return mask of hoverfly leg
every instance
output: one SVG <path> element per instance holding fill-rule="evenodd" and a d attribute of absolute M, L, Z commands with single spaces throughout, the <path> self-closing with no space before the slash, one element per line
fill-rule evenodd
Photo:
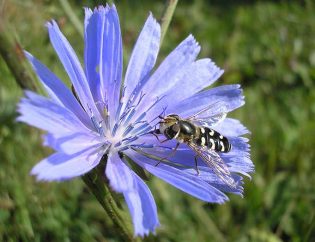
<path fill-rule="evenodd" d="M 151 134 L 153 134 L 159 142 L 161 142 L 159 138 L 159 137 L 155 131 L 152 131 Z"/>
<path fill-rule="evenodd" d="M 178 148 L 180 144 L 179 142 L 178 142 L 175 147 L 173 151 L 166 157 L 165 157 L 158 161 L 158 163 L 154 166 L 157 166 L 164 160 L 170 159 L 169 158 L 174 156 L 175 155 Z"/>
<path fill-rule="evenodd" d="M 195 167 L 198 177 L 200 173 L 197 163 L 197 159 L 198 155 L 195 155 L 194 159 L 195 161 Z"/>
<path fill-rule="evenodd" d="M 149 132 L 150 133 L 155 136 L 158 141 L 161 142 L 159 138 L 158 134 L 161 134 L 160 130 L 155 127 L 157 126 L 155 126 L 153 131 Z"/>
<path fill-rule="evenodd" d="M 160 141 L 159 139 L 160 143 L 163 143 L 172 139 L 167 139 Z"/>
<path fill-rule="evenodd" d="M 160 163 L 161 163 L 164 158 L 162 160 L 158 161 L 155 165 L 156 168 Z"/>

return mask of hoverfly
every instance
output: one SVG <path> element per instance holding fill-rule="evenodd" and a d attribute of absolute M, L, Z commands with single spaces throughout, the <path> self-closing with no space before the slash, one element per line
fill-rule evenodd
<path fill-rule="evenodd" d="M 226 116 L 227 108 L 222 102 L 218 102 L 210 106 L 209 106 L 193 115 L 187 118 L 182 118 L 176 114 L 170 114 L 164 117 L 160 115 L 159 128 L 152 133 L 159 139 L 157 134 L 163 134 L 166 139 L 159 142 L 164 142 L 169 140 L 176 139 L 177 143 L 175 148 L 169 157 L 176 154 L 175 153 L 181 143 L 187 144 L 195 153 L 195 162 L 197 173 L 200 174 L 197 165 L 197 157 L 200 157 L 215 174 L 226 184 L 232 188 L 235 188 L 235 182 L 227 166 L 218 153 L 226 153 L 231 150 L 232 146 L 228 139 L 210 127 L 222 121 Z M 165 159 L 160 160 L 157 165 Z"/>

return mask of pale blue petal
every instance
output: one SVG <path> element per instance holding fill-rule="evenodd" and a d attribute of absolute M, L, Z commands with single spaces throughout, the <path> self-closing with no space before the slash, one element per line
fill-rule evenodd
<path fill-rule="evenodd" d="M 239 156 L 249 156 L 250 146 L 248 143 L 248 138 L 242 137 L 229 137 L 229 142 L 230 142 L 232 146 L 231 150 L 227 153 L 222 153 L 222 156 L 226 157 Z"/>
<path fill-rule="evenodd" d="M 190 35 L 183 41 L 178 45 L 176 49 L 171 52 L 152 75 L 147 82 L 143 88 L 143 92 L 147 95 L 146 98 L 148 98 L 153 94 L 156 96 L 162 96 L 167 91 L 169 91 L 173 87 L 183 80 L 178 77 L 182 77 L 188 68 L 190 68 L 192 64 L 195 60 L 197 56 L 200 51 L 200 47 L 192 35 Z"/>
<path fill-rule="evenodd" d="M 92 132 L 88 129 L 87 129 L 75 115 L 67 109 L 61 106 L 46 98 L 31 92 L 25 92 L 29 99 L 25 98 L 21 99 L 21 101 L 18 105 L 18 110 L 21 115 L 16 120 L 24 122 L 32 126 L 34 126 L 40 129 L 45 130 L 56 135 L 76 132 L 79 130 L 82 132 Z"/>
<path fill-rule="evenodd" d="M 140 104 L 137 110 L 142 110 L 133 118 L 136 118 L 149 108 L 152 104 L 158 100 L 160 103 L 165 97 L 165 92 L 169 91 L 176 85 L 182 81 L 182 78 L 187 70 L 191 67 L 192 64 L 195 60 L 200 50 L 200 48 L 194 37 L 190 35 L 174 50 L 170 53 L 157 69 L 147 81 L 141 90 L 142 94 L 144 95 Z M 155 115 L 159 115 L 158 111 L 156 111 Z M 125 84 L 128 86 L 128 83 Z"/>
<path fill-rule="evenodd" d="M 53 22 L 47 23 L 47 26 L 49 33 L 50 40 L 62 63 L 65 69 L 68 74 L 81 103 L 87 113 L 92 112 L 100 122 L 101 117 L 97 109 L 90 90 L 89 85 L 84 72 L 78 59 L 73 49 L 65 37 L 64 37 L 55 21 L 51 21 Z"/>
<path fill-rule="evenodd" d="M 109 180 L 111 188 L 117 192 L 123 193 L 130 211 L 132 219 L 134 225 L 135 235 L 143 236 L 148 234 L 149 232 L 153 232 L 159 224 L 157 213 L 157 209 L 152 195 L 150 191 L 144 182 L 122 161 L 117 153 L 111 153 L 108 158 L 106 166 L 106 176 Z"/>
<path fill-rule="evenodd" d="M 74 133 L 66 133 L 59 135 L 52 134 L 48 134 L 44 136 L 44 145 L 48 146 L 54 149 L 55 151 L 67 154 L 73 154 L 83 150 L 89 147 L 102 147 L 103 150 L 107 150 L 105 149 L 109 147 L 105 145 L 104 138 L 95 133 L 91 132 L 90 133 L 77 131 L 72 132 Z"/>
<path fill-rule="evenodd" d="M 134 227 L 134 232 L 136 236 L 142 236 L 147 235 L 151 232 L 154 232 L 157 226 L 159 226 L 159 222 L 157 212 L 157 208 L 153 197 L 149 189 L 145 183 L 133 172 L 132 173 L 136 187 L 136 189 L 132 191 L 126 191 L 123 193 L 131 215 Z"/>
<path fill-rule="evenodd" d="M 113 190 L 117 192 L 134 191 L 136 188 L 136 184 L 135 186 L 134 180 L 131 169 L 121 160 L 117 152 L 115 153 L 110 153 L 107 161 L 105 173 L 107 178 L 109 179 L 110 185 Z"/>
<path fill-rule="evenodd" d="M 85 68 L 88 81 L 96 103 L 103 103 L 103 105 L 97 105 L 100 107 L 106 106 L 110 114 L 111 113 L 115 113 L 117 105 L 119 102 L 119 97 L 122 73 L 122 41 L 119 22 L 119 18 L 115 6 L 109 7 L 108 6 L 104 7 L 101 6 L 96 8 L 92 14 L 90 10 L 86 10 L 85 27 Z"/>
<path fill-rule="evenodd" d="M 240 89 L 240 85 L 224 85 L 218 87 L 209 89 L 193 95 L 190 97 L 180 102 L 176 103 L 170 102 L 167 111 L 169 113 L 174 113 L 178 114 L 182 117 L 188 117 L 213 104 L 219 102 L 226 105 L 228 113 L 229 112 L 243 105 L 244 103 L 244 98 L 242 94 L 242 89 Z"/>
<path fill-rule="evenodd" d="M 179 71 L 176 76 L 172 77 L 166 76 L 163 78 L 168 78 L 168 82 L 166 86 L 162 83 L 151 91 L 144 90 L 145 93 L 150 93 L 149 97 L 152 101 L 164 96 L 148 113 L 148 117 L 155 118 L 153 117 L 162 112 L 164 108 L 168 108 L 180 103 L 187 98 L 209 86 L 215 81 L 222 75 L 223 71 L 219 68 L 209 59 L 202 59 L 194 62 L 188 66 L 182 71 Z M 146 102 L 147 98 L 143 100 Z"/>
<path fill-rule="evenodd" d="M 249 174 L 250 173 L 254 172 L 254 165 L 251 160 L 249 150 L 250 152 L 250 147 L 248 143 L 248 139 L 243 137 L 229 137 L 229 140 L 232 145 L 232 147 L 231 151 L 227 153 L 223 153 L 220 155 L 224 160 L 230 167 L 231 172 L 236 172 L 247 176 L 250 177 Z"/>
<path fill-rule="evenodd" d="M 153 18 L 152 14 L 150 14 L 140 34 L 132 52 L 127 69 L 125 77 L 125 81 L 124 85 L 126 86 L 124 97 L 125 101 L 133 102 L 141 89 L 141 87 L 145 84 L 154 65 L 156 60 L 159 49 L 160 39 L 160 27 L 156 20 Z"/>
<path fill-rule="evenodd" d="M 80 176 L 88 172 L 96 166 L 100 161 L 102 154 L 97 153 L 94 149 L 88 149 L 72 155 L 68 155 L 61 153 L 56 153 L 50 156 L 43 160 L 33 167 L 31 174 L 36 176 L 38 180 L 49 181 L 55 180 L 56 181 L 60 181 L 70 179 L 74 177 Z"/>
<path fill-rule="evenodd" d="M 228 164 L 229 164 L 230 169 L 228 169 L 232 172 L 237 173 L 250 177 L 250 175 L 249 174 L 254 172 L 254 165 L 250 159 L 249 157 L 244 156 L 240 156 L 238 157 L 224 157 L 225 162 Z"/>
<path fill-rule="evenodd" d="M 238 120 L 230 118 L 225 118 L 223 121 L 215 126 L 214 125 L 215 130 L 219 132 L 224 135 L 224 136 L 229 137 L 241 136 L 249 133 L 248 129 Z"/>
<path fill-rule="evenodd" d="M 233 180 L 235 181 L 235 187 L 231 187 L 227 185 L 220 179 L 215 180 L 215 183 L 211 176 L 207 179 L 209 179 L 209 183 L 215 187 L 219 190 L 223 192 L 232 193 L 240 196 L 243 197 L 244 188 L 243 187 L 244 183 L 243 178 L 242 176 L 234 173 L 232 173 Z M 216 175 L 212 174 L 210 175 L 214 176 Z"/>
<path fill-rule="evenodd" d="M 208 167 L 203 166 L 198 168 L 199 172 L 198 176 L 204 181 L 215 187 L 219 190 L 224 192 L 228 192 L 240 195 L 242 196 L 243 189 L 242 184 L 243 186 L 243 180 L 241 176 L 236 174 L 231 174 L 235 183 L 235 187 L 231 187 L 229 186 L 221 179 Z M 187 169 L 186 172 L 191 173 L 189 174 L 195 175 L 197 170 L 193 169 Z"/>
<path fill-rule="evenodd" d="M 26 56 L 32 65 L 40 80 L 42 81 L 43 85 L 50 96 L 55 101 L 61 104 L 68 109 L 74 113 L 87 127 L 91 128 L 91 121 L 88 116 L 84 111 L 81 106 L 72 93 L 61 80 L 45 66 L 39 61 L 29 53 L 25 51 Z"/>
<path fill-rule="evenodd" d="M 89 24 L 90 17 L 92 16 L 93 12 L 90 8 L 85 7 L 84 9 L 85 13 L 84 26 L 84 30 L 88 29 L 87 28 L 88 23 Z"/>

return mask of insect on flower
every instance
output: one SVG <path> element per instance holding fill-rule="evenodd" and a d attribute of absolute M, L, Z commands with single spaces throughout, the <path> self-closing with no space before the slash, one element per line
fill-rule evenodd
<path fill-rule="evenodd" d="M 152 131 L 152 134 L 156 136 L 158 140 L 162 143 L 172 139 L 176 139 L 177 143 L 171 154 L 167 157 L 174 155 L 181 143 L 187 144 L 196 154 L 194 158 L 197 174 L 199 174 L 197 161 L 197 157 L 200 157 L 215 173 L 222 181 L 232 188 L 235 188 L 236 185 L 226 164 L 218 154 L 218 152 L 226 153 L 231 150 L 231 145 L 228 139 L 213 129 L 208 127 L 215 125 L 221 121 L 226 117 L 226 109 L 223 103 L 216 103 L 185 119 L 180 118 L 178 114 L 170 114 L 164 117 L 159 115 L 160 120 L 159 123 L 159 128 Z M 157 135 L 162 134 L 167 138 L 161 142 Z M 158 165 L 161 162 L 166 159 L 164 158 L 156 164 Z M 218 112 L 219 109 L 222 112 L 214 114 L 214 112 Z"/>
<path fill-rule="evenodd" d="M 227 114 L 243 105 L 244 101 L 240 85 L 225 85 L 207 89 L 213 83 L 224 73 L 210 58 L 196 59 L 201 48 L 191 34 L 185 39 L 154 69 L 159 50 L 161 31 L 160 26 L 151 13 L 147 19 L 136 42 L 123 77 L 123 50 L 118 13 L 114 5 L 85 10 L 84 33 L 84 68 L 81 64 L 75 52 L 54 20 L 46 24 L 50 40 L 70 80 L 75 92 L 71 91 L 62 81 L 43 64 L 28 52 L 24 52 L 47 92 L 47 96 L 42 96 L 30 91 L 26 91 L 26 97 L 22 98 L 18 106 L 19 115 L 18 120 L 46 131 L 43 143 L 55 152 L 32 167 L 31 174 L 41 181 L 62 181 L 83 175 L 98 166 L 103 157 L 107 157 L 104 174 L 107 178 L 113 191 L 123 194 L 131 215 L 134 227 L 135 235 L 143 236 L 155 231 L 159 224 L 155 201 L 147 185 L 131 168 L 130 161 L 134 162 L 145 170 L 184 192 L 205 202 L 224 203 L 229 199 L 226 193 L 243 194 L 243 176 L 248 176 L 255 169 L 250 159 L 248 139 L 241 136 L 249 132 L 237 119 L 227 118 Z M 162 143 L 155 136 L 164 136 L 168 140 Z M 157 123 L 157 116 L 164 114 Z"/>

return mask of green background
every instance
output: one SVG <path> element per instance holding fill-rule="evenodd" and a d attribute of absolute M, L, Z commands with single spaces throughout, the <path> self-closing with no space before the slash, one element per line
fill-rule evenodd
<path fill-rule="evenodd" d="M 315 241 L 315 100 L 315 4 L 311 1 L 201 1 L 179 1 L 174 17 L 160 52 L 159 63 L 182 40 L 192 32 L 202 47 L 200 57 L 210 57 L 226 72 L 217 84 L 242 84 L 246 99 L 246 105 L 230 115 L 242 121 L 250 130 L 251 157 L 257 169 L 251 180 L 246 179 L 244 198 L 229 194 L 230 201 L 223 205 L 207 204 L 179 191 L 155 177 L 151 177 L 148 183 L 156 200 L 161 224 L 155 236 L 151 235 L 144 241 Z M 41 145 L 41 132 L 16 121 L 16 105 L 22 94 L 4 61 L 0 59 L 0 241 L 119 241 L 114 228 L 95 198 L 90 194 L 80 178 L 61 183 L 45 183 L 37 182 L 28 174 L 33 165 L 52 152 Z M 94 7 L 102 1 L 69 1 L 71 12 L 64 8 L 61 1 L 0 0 L 0 21 L 6 20 L 6 28 L 17 37 L 23 47 L 37 57 L 67 83 L 68 79 L 50 44 L 44 23 L 52 18 L 58 21 L 62 30 L 82 60 L 83 50 L 82 28 L 84 15 L 83 6 Z M 126 1 L 115 1 L 119 12 L 124 44 L 124 66 L 126 67 L 132 47 L 150 10 L 158 20 L 163 12 L 165 1 Z M 71 20 L 71 14 L 75 14 L 80 20 L 79 25 Z M 120 198 L 121 206 L 125 207 L 124 199 Z"/>

